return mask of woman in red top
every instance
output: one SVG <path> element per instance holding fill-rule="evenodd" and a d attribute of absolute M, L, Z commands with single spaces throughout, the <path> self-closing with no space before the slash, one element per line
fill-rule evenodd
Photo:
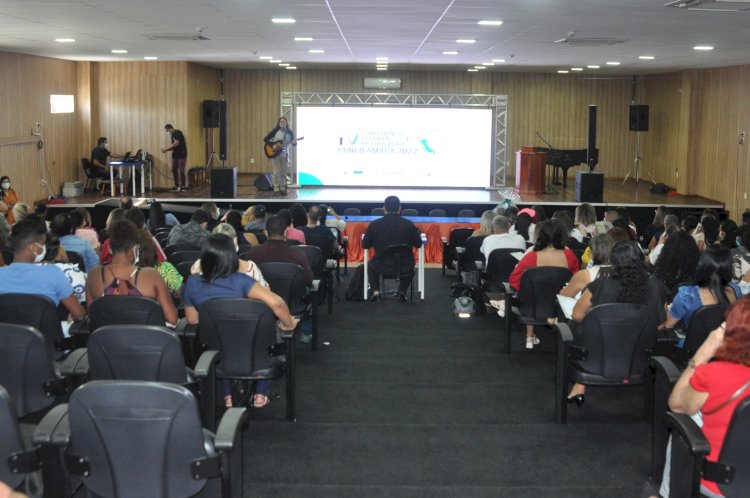
<path fill-rule="evenodd" d="M 565 246 L 569 235 L 562 224 L 557 220 L 552 219 L 536 225 L 535 233 L 536 239 L 533 250 L 523 256 L 510 276 L 509 283 L 515 290 L 520 290 L 521 280 L 523 272 L 528 268 L 548 266 L 567 268 L 574 274 L 579 270 L 579 263 L 575 254 Z M 533 326 L 527 325 L 526 349 L 532 349 L 534 345 L 539 344 L 539 339 L 535 336 Z"/>
<path fill-rule="evenodd" d="M 669 406 L 672 411 L 692 415 L 701 412 L 703 423 L 702 430 L 710 445 L 710 452 L 706 459 L 716 462 L 721 451 L 725 435 L 737 404 L 750 395 L 750 388 L 727 404 L 722 406 L 733 394 L 750 380 L 750 298 L 744 298 L 739 300 L 730 308 L 726 318 L 726 322 L 712 332 L 695 354 L 675 386 L 669 400 Z M 713 494 L 705 493 L 711 496 L 723 496 L 715 482 L 701 480 L 701 492 L 707 490 Z"/>

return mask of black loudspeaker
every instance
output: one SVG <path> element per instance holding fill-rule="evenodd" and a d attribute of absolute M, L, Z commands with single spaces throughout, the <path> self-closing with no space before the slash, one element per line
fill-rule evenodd
<path fill-rule="evenodd" d="M 629 131 L 648 131 L 649 125 L 649 105 L 631 105 L 629 112 Z"/>
<path fill-rule="evenodd" d="M 225 161 L 227 158 L 227 130 L 226 107 L 226 100 L 222 100 L 217 102 L 219 105 L 219 156 L 220 160 Z"/>
<path fill-rule="evenodd" d="M 272 174 L 268 173 L 263 173 L 258 176 L 254 182 L 254 186 L 256 187 L 258 191 L 273 191 L 273 179 Z"/>
<path fill-rule="evenodd" d="M 231 167 L 229 168 L 213 168 L 211 171 L 211 198 L 228 198 L 232 199 L 237 198 L 237 167 Z"/>
<path fill-rule="evenodd" d="M 593 172 L 577 171 L 576 176 L 575 189 L 577 202 L 599 203 L 603 202 L 603 184 L 604 174 L 600 172 Z"/>
<path fill-rule="evenodd" d="M 596 148 L 597 115 L 597 105 L 589 105 L 588 108 L 589 113 L 588 118 L 588 129 L 587 152 L 587 163 L 590 171 L 593 171 L 598 161 L 598 156 Z"/>
<path fill-rule="evenodd" d="M 220 102 L 211 100 L 204 100 L 202 104 L 203 114 L 202 112 L 203 120 L 203 128 L 216 128 L 220 126 L 220 116 L 221 112 L 220 107 Z"/>

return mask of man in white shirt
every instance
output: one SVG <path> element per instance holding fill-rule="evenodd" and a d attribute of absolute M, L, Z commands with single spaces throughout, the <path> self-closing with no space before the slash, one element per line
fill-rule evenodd
<path fill-rule="evenodd" d="M 502 215 L 498 215 L 493 220 L 493 234 L 486 237 L 483 242 L 480 250 L 488 261 L 491 252 L 496 249 L 517 249 L 520 251 L 526 251 L 526 243 L 524 239 L 521 235 L 509 233 L 510 225 L 510 220 L 506 217 Z"/>

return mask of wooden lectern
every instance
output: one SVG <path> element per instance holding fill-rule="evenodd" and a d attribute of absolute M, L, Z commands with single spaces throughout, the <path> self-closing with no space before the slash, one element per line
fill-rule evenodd
<path fill-rule="evenodd" d="M 521 194 L 537 194 L 544 193 L 544 184 L 545 164 L 546 154 L 543 152 L 536 152 L 533 147 L 528 147 L 524 146 L 520 150 L 516 151 L 516 165 L 515 190 Z"/>

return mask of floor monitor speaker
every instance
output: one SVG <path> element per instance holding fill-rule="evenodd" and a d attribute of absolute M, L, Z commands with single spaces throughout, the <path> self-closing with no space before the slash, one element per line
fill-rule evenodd
<path fill-rule="evenodd" d="M 258 191 L 273 191 L 273 179 L 272 174 L 268 173 L 263 173 L 258 176 L 254 182 L 254 186 L 256 187 Z"/>
<path fill-rule="evenodd" d="M 230 167 L 228 168 L 213 168 L 211 171 L 211 198 L 225 198 L 232 199 L 237 198 L 237 167 Z"/>
<path fill-rule="evenodd" d="M 596 172 L 576 171 L 576 178 L 575 186 L 576 202 L 600 203 L 603 202 L 603 184 L 604 174 L 600 172 Z"/>
<path fill-rule="evenodd" d="M 629 112 L 629 131 L 648 131 L 649 125 L 649 105 L 631 105 Z"/>

